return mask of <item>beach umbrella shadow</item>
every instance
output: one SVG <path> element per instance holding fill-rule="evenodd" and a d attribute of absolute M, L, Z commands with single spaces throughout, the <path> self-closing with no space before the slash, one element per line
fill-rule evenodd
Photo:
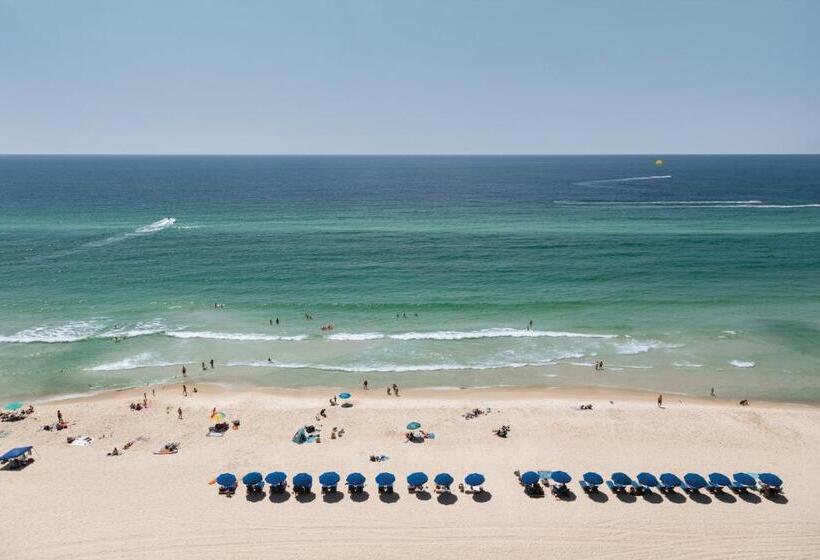
<path fill-rule="evenodd" d="M 597 503 L 605 503 L 609 501 L 609 498 L 607 494 L 603 492 L 598 491 L 596 492 L 588 492 L 587 494 L 589 498 L 593 501 Z"/>
<path fill-rule="evenodd" d="M 789 502 L 788 498 L 784 495 L 780 493 L 776 494 L 763 494 L 766 499 L 772 502 L 777 504 L 784 505 Z"/>
<path fill-rule="evenodd" d="M 618 492 L 616 495 L 621 502 L 628 503 L 634 503 L 638 500 L 635 495 L 624 491 L 625 492 Z"/>
<path fill-rule="evenodd" d="M 394 492 L 387 493 L 383 493 L 379 494 L 379 499 L 384 503 L 390 504 L 395 503 L 400 499 L 399 493 Z"/>
<path fill-rule="evenodd" d="M 682 504 L 686 501 L 685 496 L 677 492 L 671 491 L 664 494 L 667 500 L 673 503 L 678 504 Z"/>
<path fill-rule="evenodd" d="M 474 501 L 478 503 L 484 503 L 489 502 L 492 498 L 492 493 L 486 490 L 481 492 L 477 492 L 472 495 Z"/>
<path fill-rule="evenodd" d="M 746 492 L 742 492 L 738 494 L 739 498 L 748 503 L 754 504 L 758 504 L 762 502 L 761 497 L 748 491 Z"/>
<path fill-rule="evenodd" d="M 344 495 L 343 493 L 338 491 L 333 491 L 335 492 L 330 492 L 323 495 L 323 501 L 326 503 L 337 503 L 343 499 Z"/>
<path fill-rule="evenodd" d="M 350 494 L 351 501 L 359 503 L 364 502 L 368 500 L 370 496 L 368 492 L 364 490 Z"/>
<path fill-rule="evenodd" d="M 313 492 L 307 492 L 305 493 L 301 493 L 296 495 L 295 499 L 300 503 L 310 503 L 316 499 L 316 494 Z"/>
<path fill-rule="evenodd" d="M 254 503 L 264 500 L 265 496 L 264 492 L 246 492 L 246 501 Z"/>
<path fill-rule="evenodd" d="M 290 492 L 283 491 L 281 492 L 270 492 L 269 496 L 269 500 L 273 503 L 283 503 L 289 500 L 291 496 Z"/>
<path fill-rule="evenodd" d="M 737 498 L 733 495 L 727 492 L 715 492 L 714 495 L 715 499 L 724 503 L 737 503 Z"/>
<path fill-rule="evenodd" d="M 458 500 L 457 496 L 450 492 L 446 492 L 438 495 L 437 502 L 442 505 L 451 505 L 455 504 Z"/>
<path fill-rule="evenodd" d="M 645 491 L 642 495 L 643 499 L 647 502 L 651 504 L 659 504 L 663 502 L 662 497 L 658 494 L 654 492 L 649 491 Z"/>
<path fill-rule="evenodd" d="M 428 491 L 424 490 L 421 490 L 414 492 L 415 495 L 418 500 L 423 501 L 429 501 L 432 497 L 430 493 Z"/>
<path fill-rule="evenodd" d="M 699 504 L 703 505 L 707 505 L 712 503 L 712 499 L 706 494 L 699 492 L 693 492 L 689 494 L 689 498 L 693 501 Z"/>

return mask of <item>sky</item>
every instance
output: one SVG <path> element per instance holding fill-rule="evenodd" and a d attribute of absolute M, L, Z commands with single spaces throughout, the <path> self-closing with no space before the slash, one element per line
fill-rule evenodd
<path fill-rule="evenodd" d="M 423 0 L 386 1 L 238 1 L 0 0 L 0 153 L 275 154 L 523 154 L 820 153 L 820 0 L 491 1 Z"/>

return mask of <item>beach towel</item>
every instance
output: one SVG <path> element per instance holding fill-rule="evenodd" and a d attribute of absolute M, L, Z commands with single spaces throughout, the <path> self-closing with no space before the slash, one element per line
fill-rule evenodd
<path fill-rule="evenodd" d="M 78 446 L 90 446 L 93 442 L 93 438 L 89 436 L 77 436 L 69 445 Z"/>
<path fill-rule="evenodd" d="M 205 435 L 208 437 L 223 437 L 224 433 L 222 432 L 210 431 Z"/>
<path fill-rule="evenodd" d="M 169 450 L 165 449 L 160 449 L 162 450 L 156 451 L 153 453 L 156 455 L 161 455 L 174 454 L 178 453 L 178 449 Z"/>

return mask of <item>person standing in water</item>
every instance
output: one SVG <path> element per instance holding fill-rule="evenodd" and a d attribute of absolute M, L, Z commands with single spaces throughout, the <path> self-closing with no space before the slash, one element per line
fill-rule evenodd
<path fill-rule="evenodd" d="M 714 387 L 712 387 L 711 390 L 710 394 L 712 398 L 715 398 L 716 396 Z"/>
<path fill-rule="evenodd" d="M 277 325 L 281 324 L 280 323 L 278 316 L 275 320 L 275 324 Z"/>
<path fill-rule="evenodd" d="M 368 390 L 368 381 L 365 379 L 363 382 L 363 388 L 364 390 Z"/>
<path fill-rule="evenodd" d="M 210 365 L 211 369 L 214 369 L 214 360 L 212 359 L 210 359 Z"/>

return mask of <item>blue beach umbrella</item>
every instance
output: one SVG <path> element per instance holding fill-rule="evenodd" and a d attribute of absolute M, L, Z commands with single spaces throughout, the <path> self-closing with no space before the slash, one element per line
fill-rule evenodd
<path fill-rule="evenodd" d="M 349 474 L 346 478 L 346 483 L 351 486 L 363 486 L 365 483 L 365 476 L 358 472 L 354 472 Z"/>
<path fill-rule="evenodd" d="M 338 397 L 344 400 L 351 398 L 351 394 L 347 392 L 343 392 L 339 394 Z"/>
<path fill-rule="evenodd" d="M 647 472 L 642 472 L 637 474 L 636 478 L 641 485 L 648 487 L 655 487 L 659 486 L 659 482 L 656 477 L 652 474 Z"/>
<path fill-rule="evenodd" d="M 275 471 L 268 474 L 265 478 L 265 482 L 272 486 L 277 486 L 282 484 L 286 481 L 287 477 L 286 473 L 279 471 Z"/>
<path fill-rule="evenodd" d="M 467 485 L 473 487 L 482 485 L 485 481 L 485 476 L 479 473 L 471 473 L 466 476 L 464 480 Z"/>
<path fill-rule="evenodd" d="M 747 473 L 740 472 L 738 473 L 734 473 L 733 476 L 734 481 L 739 485 L 743 487 L 756 487 L 755 479 Z"/>
<path fill-rule="evenodd" d="M 237 481 L 236 476 L 231 473 L 221 473 L 216 479 L 217 484 L 222 487 L 231 487 L 236 485 Z"/>
<path fill-rule="evenodd" d="M 258 472 L 248 472 L 242 479 L 242 483 L 246 485 L 257 485 L 263 481 L 263 475 Z"/>
<path fill-rule="evenodd" d="M 421 424 L 418 422 L 415 421 L 408 423 L 406 427 L 409 430 L 415 430 L 421 428 Z"/>
<path fill-rule="evenodd" d="M 632 484 L 632 480 L 629 476 L 622 472 L 616 472 L 611 475 L 611 479 L 613 483 L 617 486 L 623 487 L 624 486 L 628 486 Z"/>
<path fill-rule="evenodd" d="M 708 479 L 710 483 L 714 486 L 725 487 L 731 486 L 731 480 L 725 475 L 721 473 L 713 472 L 708 475 Z"/>
<path fill-rule="evenodd" d="M 682 484 L 682 482 L 678 476 L 672 473 L 662 473 L 659 478 L 662 484 L 667 487 L 680 487 Z"/>
<path fill-rule="evenodd" d="M 380 486 L 388 486 L 392 485 L 395 481 L 395 476 L 391 473 L 383 472 L 378 474 L 375 478 L 376 483 Z"/>
<path fill-rule="evenodd" d="M 7 410 L 11 411 L 15 411 L 23 407 L 25 403 L 19 402 L 11 402 L 4 405 L 4 409 Z"/>
<path fill-rule="evenodd" d="M 602 476 L 600 474 L 593 472 L 586 472 L 583 476 L 583 480 L 588 484 L 595 486 L 601 485 L 604 481 Z"/>
<path fill-rule="evenodd" d="M 700 489 L 705 488 L 708 484 L 706 480 L 699 474 L 695 473 L 686 473 L 684 476 L 684 480 L 688 486 L 694 489 Z"/>
<path fill-rule="evenodd" d="M 761 473 L 757 476 L 760 482 L 767 486 L 778 487 L 782 486 L 783 482 L 777 475 L 770 473 Z"/>
<path fill-rule="evenodd" d="M 340 475 L 336 472 L 331 471 L 320 474 L 319 481 L 322 486 L 333 486 L 337 484 L 340 480 Z"/>
<path fill-rule="evenodd" d="M 537 472 L 531 471 L 527 471 L 521 475 L 520 479 L 523 484 L 527 485 L 531 485 L 535 484 L 540 481 L 540 477 Z"/>
<path fill-rule="evenodd" d="M 407 476 L 407 482 L 409 486 L 416 487 L 421 486 L 428 481 L 428 477 L 425 473 L 421 472 L 414 472 Z"/>
<path fill-rule="evenodd" d="M 550 476 L 553 481 L 559 484 L 568 484 L 572 480 L 571 476 L 567 473 L 563 471 L 553 471 Z"/>
<path fill-rule="evenodd" d="M 442 486 L 446 486 L 448 487 L 454 482 L 454 478 L 450 474 L 446 473 L 440 473 L 435 476 L 434 480 L 435 484 Z"/>
<path fill-rule="evenodd" d="M 294 486 L 300 487 L 304 487 L 309 488 L 312 484 L 312 478 L 310 474 L 304 473 L 298 473 L 293 477 L 292 482 Z"/>

